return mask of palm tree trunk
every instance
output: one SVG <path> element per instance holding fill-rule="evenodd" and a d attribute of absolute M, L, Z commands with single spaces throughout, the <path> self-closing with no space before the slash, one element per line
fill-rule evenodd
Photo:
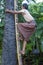
<path fill-rule="evenodd" d="M 2 65 L 16 65 L 17 63 L 17 59 L 16 56 L 17 58 L 16 53 L 16 47 L 15 34 L 15 27 L 14 16 L 12 14 L 8 13 L 6 13 L 5 18 L 5 22 L 4 35 L 2 47 L 3 48 L 2 53 Z M 13 10 L 14 8 L 14 1 L 12 0 L 6 0 L 6 8 L 11 9 Z"/>

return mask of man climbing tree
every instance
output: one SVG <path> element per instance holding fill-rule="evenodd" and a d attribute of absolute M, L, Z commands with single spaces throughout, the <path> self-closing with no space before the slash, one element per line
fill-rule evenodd
<path fill-rule="evenodd" d="M 17 62 L 15 61 L 17 60 L 16 55 L 16 47 L 15 34 L 15 26 L 14 19 L 13 15 L 9 13 L 10 14 L 6 13 L 5 18 L 5 22 L 4 35 L 2 47 L 3 48 L 2 57 L 2 65 L 16 65 Z M 14 8 L 14 0 L 6 0 L 6 8 L 11 9 L 13 10 Z"/>

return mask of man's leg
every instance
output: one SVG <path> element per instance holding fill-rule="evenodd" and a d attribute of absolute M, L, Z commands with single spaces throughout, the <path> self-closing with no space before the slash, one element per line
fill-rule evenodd
<path fill-rule="evenodd" d="M 23 47 L 21 51 L 20 52 L 21 54 L 25 54 L 25 50 L 27 42 L 27 41 L 24 40 L 23 43 Z"/>

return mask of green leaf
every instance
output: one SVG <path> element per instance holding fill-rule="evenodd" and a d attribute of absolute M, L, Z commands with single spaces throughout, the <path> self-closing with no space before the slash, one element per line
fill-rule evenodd
<path fill-rule="evenodd" d="M 43 38 L 41 38 L 41 50 L 43 53 Z"/>

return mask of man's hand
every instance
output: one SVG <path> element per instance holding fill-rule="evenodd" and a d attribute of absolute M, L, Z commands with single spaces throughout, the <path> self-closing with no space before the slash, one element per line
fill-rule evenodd
<path fill-rule="evenodd" d="M 14 11 L 12 10 L 6 9 L 5 12 L 8 13 L 14 14 Z"/>
<path fill-rule="evenodd" d="M 6 13 L 10 13 L 10 10 L 8 9 L 5 10 Z"/>
<path fill-rule="evenodd" d="M 15 11 L 7 9 L 5 11 L 6 13 L 17 14 L 21 14 L 23 12 L 17 11 Z"/>

